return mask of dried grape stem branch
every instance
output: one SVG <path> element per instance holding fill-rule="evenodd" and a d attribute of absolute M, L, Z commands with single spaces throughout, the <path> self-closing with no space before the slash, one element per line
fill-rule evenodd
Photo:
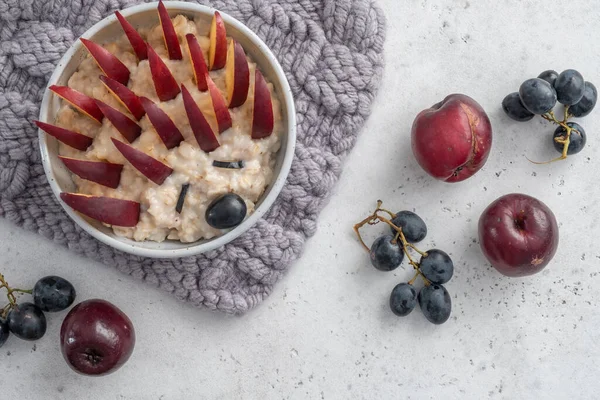
<path fill-rule="evenodd" d="M 32 290 L 27 290 L 16 288 L 11 288 L 6 281 L 3 275 L 0 273 L 0 289 L 5 288 L 7 291 L 7 297 L 9 302 L 2 310 L 0 314 L 1 317 L 4 318 L 9 310 L 15 306 L 17 302 L 16 297 L 14 293 L 19 293 L 32 294 Z"/>
<path fill-rule="evenodd" d="M 569 106 L 566 106 L 564 112 L 564 116 L 562 121 L 559 121 L 556 117 L 554 111 L 551 111 L 545 114 L 541 115 L 542 118 L 553 123 L 562 127 L 566 132 L 565 136 L 554 138 L 555 142 L 563 145 L 563 148 L 561 156 L 546 162 L 537 162 L 528 160 L 535 164 L 548 164 L 557 161 L 566 159 L 567 157 L 568 148 L 570 144 L 570 137 L 573 129 L 567 123 L 571 116 L 569 113 Z"/>
<path fill-rule="evenodd" d="M 391 220 L 378 214 L 380 212 L 384 212 L 390 215 L 391 219 L 395 216 L 392 212 L 381 207 L 383 201 L 379 200 L 377 202 L 377 207 L 373 213 L 365 219 L 354 225 L 354 230 L 361 244 L 365 249 L 366 251 L 370 251 L 369 247 L 364 242 L 360 233 L 360 228 L 366 224 L 374 225 L 380 222 L 384 222 L 395 230 L 396 233 L 392 242 L 396 244 L 399 238 L 401 241 L 404 253 L 408 260 L 410 265 L 415 269 L 416 273 L 414 277 L 408 282 L 412 285 L 418 276 L 421 276 L 425 283 L 425 285 L 429 285 L 430 281 L 421 273 L 419 264 L 410 256 L 409 248 L 411 248 L 422 256 L 427 256 L 427 253 L 420 250 L 415 246 L 407 241 L 401 227 L 396 226 Z"/>

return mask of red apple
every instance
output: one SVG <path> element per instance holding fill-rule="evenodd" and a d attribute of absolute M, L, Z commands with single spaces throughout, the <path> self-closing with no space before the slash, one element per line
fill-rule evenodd
<path fill-rule="evenodd" d="M 219 133 L 221 133 L 228 129 L 232 126 L 232 120 L 228 108 L 222 95 L 220 91 L 208 74 L 206 76 L 207 84 L 213 107 L 214 112 L 218 127 Z"/>
<path fill-rule="evenodd" d="M 150 121 L 159 136 L 167 148 L 171 149 L 179 145 L 184 138 L 179 130 L 169 116 L 162 109 L 149 99 L 145 97 L 141 97 L 140 99 Z"/>
<path fill-rule="evenodd" d="M 96 103 L 104 115 L 113 125 L 130 143 L 136 140 L 140 135 L 142 130 L 140 126 L 124 114 L 119 111 L 96 99 Z"/>
<path fill-rule="evenodd" d="M 494 268 L 504 275 L 512 277 L 520 277 L 534 274 L 542 270 L 552 259 L 556 252 L 559 241 L 559 234 L 557 222 L 553 213 L 544 203 L 528 195 L 513 193 L 501 197 L 488 206 L 480 217 L 478 230 L 481 249 Z"/>
<path fill-rule="evenodd" d="M 161 185 L 164 181 L 174 170 L 161 162 L 139 150 L 116 139 L 112 138 L 112 142 L 119 151 L 132 165 L 132 166 L 149 179 L 158 185 Z"/>
<path fill-rule="evenodd" d="M 149 45 L 147 46 L 148 52 L 148 58 L 150 70 L 153 81 L 158 98 L 162 101 L 168 101 L 176 97 L 180 92 L 177 82 L 168 68 L 152 47 Z"/>
<path fill-rule="evenodd" d="M 182 60 L 182 54 L 180 46 L 177 35 L 164 3 L 160 0 L 158 7 L 158 13 L 163 32 L 164 41 L 169 54 L 169 58 L 172 60 Z"/>
<path fill-rule="evenodd" d="M 214 150 L 220 146 L 217 138 L 210 125 L 202 113 L 200 109 L 189 92 L 186 87 L 182 85 L 182 93 L 184 105 L 193 133 L 200 147 L 203 151 L 208 153 Z"/>
<path fill-rule="evenodd" d="M 487 161 L 492 142 L 492 128 L 489 118 L 481 106 L 474 100 L 466 95 L 458 94 L 451 94 L 441 102 L 418 114 L 412 126 L 412 150 L 418 162 L 423 169 L 434 178 L 448 182 L 457 182 L 467 179 L 478 171 Z"/>
<path fill-rule="evenodd" d="M 51 85 L 49 89 L 68 102 L 78 110 L 93 119 L 101 123 L 104 117 L 101 111 L 96 104 L 94 99 L 84 94 L 66 86 Z"/>
<path fill-rule="evenodd" d="M 146 44 L 141 36 L 133 26 L 123 17 L 119 11 L 116 11 L 115 14 L 121 25 L 137 57 L 140 61 L 147 59 L 147 49 Z"/>
<path fill-rule="evenodd" d="M 100 80 L 108 89 L 138 121 L 146 114 L 137 95 L 126 86 L 111 78 L 101 75 Z"/>
<path fill-rule="evenodd" d="M 267 137 L 272 134 L 274 125 L 274 119 L 271 95 L 266 81 L 257 68 L 255 74 L 254 96 L 254 100 L 252 124 L 252 139 L 259 139 Z"/>
<path fill-rule="evenodd" d="M 198 90 L 205 92 L 208 88 L 206 78 L 208 72 L 208 68 L 205 61 L 202 50 L 196 38 L 193 34 L 186 34 L 186 41 L 187 39 L 189 53 L 192 64 L 194 76 L 197 84 Z"/>
<path fill-rule="evenodd" d="M 67 145 L 78 150 L 85 151 L 93 143 L 93 139 L 80 133 L 69 130 L 53 125 L 41 122 L 42 121 L 34 121 L 37 126 L 48 134 L 54 137 L 58 140 Z"/>
<path fill-rule="evenodd" d="M 92 299 L 81 302 L 71 309 L 62 323 L 60 334 L 61 351 L 66 362 L 73 370 L 84 375 L 100 376 L 109 374 L 117 370 L 127 362 L 133 352 L 135 345 L 135 329 L 130 319 L 119 308 L 107 301 L 98 299 Z"/>
<path fill-rule="evenodd" d="M 134 201 L 75 193 L 63 193 L 60 194 L 61 200 L 78 212 L 98 221 L 111 225 L 125 227 L 132 227 L 138 224 L 140 211 L 140 204 Z"/>
<path fill-rule="evenodd" d="M 123 165 L 99 161 L 82 160 L 60 156 L 59 157 L 70 171 L 82 178 L 102 185 L 113 189 L 119 186 Z"/>
<path fill-rule="evenodd" d="M 225 65 L 227 57 L 227 38 L 225 25 L 219 12 L 215 11 L 211 24 L 210 32 L 209 36 L 210 40 L 209 55 L 209 70 L 217 70 L 223 68 Z"/>
<path fill-rule="evenodd" d="M 99 44 L 84 38 L 80 38 L 81 41 L 88 50 L 104 74 L 125 85 L 128 83 L 130 75 L 129 69 L 115 56 Z"/>
<path fill-rule="evenodd" d="M 228 50 L 225 79 L 229 103 L 229 108 L 239 107 L 245 103 L 248 93 L 250 81 L 250 77 L 249 68 L 245 52 L 240 44 L 234 40 L 231 40 Z"/>

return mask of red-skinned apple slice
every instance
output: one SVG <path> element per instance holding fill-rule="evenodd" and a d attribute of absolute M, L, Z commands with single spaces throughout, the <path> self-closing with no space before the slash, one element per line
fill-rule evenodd
<path fill-rule="evenodd" d="M 101 75 L 100 79 L 102 82 L 108 89 L 138 121 L 146 114 L 137 95 L 126 86 L 111 78 Z"/>
<path fill-rule="evenodd" d="M 189 92 L 186 87 L 182 85 L 182 93 L 184 106 L 194 135 L 200 147 L 204 152 L 208 153 L 213 151 L 220 146 L 217 138 L 210 125 L 202 113 L 200 109 Z"/>
<path fill-rule="evenodd" d="M 179 145 L 184 139 L 181 133 L 169 116 L 158 106 L 149 99 L 145 97 L 139 97 L 150 121 L 157 132 L 157 133 L 167 148 L 171 149 Z"/>
<path fill-rule="evenodd" d="M 119 11 L 116 11 L 115 14 L 121 25 L 137 57 L 140 61 L 147 59 L 147 49 L 146 44 L 141 36 L 133 26 L 121 15 Z"/>
<path fill-rule="evenodd" d="M 274 119 L 271 95 L 266 81 L 258 69 L 256 69 L 255 73 L 254 102 L 252 124 L 252 139 L 259 139 L 267 137 L 272 134 L 274 125 Z"/>
<path fill-rule="evenodd" d="M 209 65 L 210 70 L 217 70 L 223 68 L 225 65 L 227 57 L 227 41 L 225 25 L 219 12 L 215 11 L 211 24 L 210 32 Z"/>
<path fill-rule="evenodd" d="M 149 179 L 158 185 L 161 185 L 164 181 L 173 171 L 171 168 L 161 162 L 139 150 L 125 143 L 112 138 L 112 142 L 119 151 L 132 165 L 132 166 Z"/>
<path fill-rule="evenodd" d="M 162 1 L 159 1 L 158 10 L 159 17 L 162 28 L 166 47 L 169 55 L 169 59 L 174 60 L 182 60 L 182 54 L 180 46 L 175 29 L 170 18 L 167 10 Z"/>
<path fill-rule="evenodd" d="M 168 101 L 176 97 L 180 93 L 180 89 L 174 77 L 166 65 L 151 46 L 147 45 L 148 53 L 148 59 L 151 73 L 157 95 L 161 101 Z"/>
<path fill-rule="evenodd" d="M 115 56 L 99 44 L 84 38 L 80 38 L 81 41 L 88 50 L 104 74 L 116 80 L 121 83 L 126 85 L 129 81 L 130 73 L 129 69 Z"/>
<path fill-rule="evenodd" d="M 93 138 L 84 135 L 80 133 L 69 130 L 53 125 L 49 124 L 39 121 L 34 121 L 37 126 L 48 134 L 54 137 L 58 140 L 67 145 L 78 150 L 85 151 L 93 142 Z"/>
<path fill-rule="evenodd" d="M 81 112 L 93 119 L 101 123 L 104 116 L 96 104 L 94 99 L 84 94 L 66 86 L 53 85 L 48 88 L 68 102 Z"/>
<path fill-rule="evenodd" d="M 140 135 L 142 130 L 140 126 L 124 114 L 103 102 L 96 100 L 98 106 L 104 115 L 113 125 L 130 143 L 136 140 Z"/>
<path fill-rule="evenodd" d="M 186 37 L 190 58 L 192 64 L 194 76 L 197 84 L 198 90 L 205 92 L 208 88 L 206 80 L 206 77 L 208 73 L 208 68 L 206 64 L 202 50 L 196 38 L 193 34 L 187 34 Z"/>
<path fill-rule="evenodd" d="M 98 221 L 111 225 L 125 227 L 134 227 L 139 222 L 140 204 L 134 201 L 82 194 L 74 193 L 68 193 L 62 192 L 60 196 L 63 202 L 78 212 Z"/>
<path fill-rule="evenodd" d="M 120 181 L 123 165 L 99 161 L 82 160 L 60 156 L 59 157 L 67 168 L 72 172 L 81 178 L 114 189 L 118 187 Z"/>
<path fill-rule="evenodd" d="M 244 104 L 247 98 L 250 81 L 250 77 L 249 68 L 245 52 L 240 44 L 234 40 L 231 40 L 228 50 L 226 69 L 225 79 L 230 108 L 238 107 Z"/>
<path fill-rule="evenodd" d="M 208 74 L 206 77 L 208 88 L 212 102 L 213 107 L 218 126 L 219 133 L 221 133 L 228 129 L 232 126 L 232 121 L 231 116 L 228 109 L 225 101 L 220 91 Z"/>

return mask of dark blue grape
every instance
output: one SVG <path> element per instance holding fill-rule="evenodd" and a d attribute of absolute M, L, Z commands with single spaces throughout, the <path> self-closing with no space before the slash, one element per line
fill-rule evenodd
<path fill-rule="evenodd" d="M 567 105 L 572 105 L 577 103 L 582 99 L 585 88 L 585 82 L 582 75 L 576 70 L 569 69 L 564 71 L 559 75 L 554 84 L 554 87 L 556 91 L 558 101 L 562 104 Z"/>
<path fill-rule="evenodd" d="M 7 321 L 10 331 L 19 338 L 25 340 L 37 340 L 44 336 L 47 327 L 45 315 L 39 307 L 31 303 L 26 302 L 17 305 L 9 312 Z"/>
<path fill-rule="evenodd" d="M 578 124 L 574 122 L 568 122 L 567 125 L 572 128 L 570 136 L 570 141 L 567 152 L 568 155 L 571 155 L 579 153 L 582 150 L 586 143 L 586 134 L 583 128 Z M 559 138 L 563 139 L 566 138 L 566 130 L 562 127 L 558 127 L 555 131 L 553 136 L 553 141 L 555 149 L 560 153 L 563 153 L 564 145 L 560 143 L 557 143 L 554 139 Z"/>
<path fill-rule="evenodd" d="M 527 80 L 520 86 L 519 93 L 521 101 L 525 108 L 534 114 L 538 114 L 540 115 L 551 111 L 556 104 L 557 99 L 557 95 L 553 87 L 547 81 L 537 78 Z"/>
<path fill-rule="evenodd" d="M 420 307 L 427 320 L 434 324 L 442 324 L 447 321 L 451 313 L 451 298 L 444 286 L 436 284 L 431 284 L 431 285 L 423 287 L 419 293 L 418 298 Z"/>
<path fill-rule="evenodd" d="M 377 269 L 383 271 L 390 271 L 396 269 L 401 263 L 404 257 L 404 253 L 398 243 L 393 242 L 394 236 L 390 235 L 383 235 L 376 239 L 373 243 L 370 250 L 370 259 L 373 266 Z"/>
<path fill-rule="evenodd" d="M 0 347 L 2 347 L 6 342 L 8 338 L 10 333 L 7 321 L 1 318 L 0 319 Z"/>
<path fill-rule="evenodd" d="M 425 256 L 422 256 L 420 262 L 420 271 L 430 282 L 438 284 L 443 284 L 449 281 L 453 275 L 454 267 L 451 259 L 448 254 L 443 251 L 437 249 L 433 249 L 427 251 Z"/>
<path fill-rule="evenodd" d="M 402 228 L 402 231 L 407 241 L 411 243 L 415 243 L 424 239 L 427 234 L 427 227 L 423 220 L 416 214 L 410 211 L 401 211 L 396 213 L 394 218 L 392 219 L 392 223 L 397 226 Z M 392 233 L 395 235 L 396 233 L 395 229 L 391 228 Z"/>
<path fill-rule="evenodd" d="M 515 92 L 508 95 L 503 99 L 502 105 L 504 112 L 513 120 L 521 122 L 525 122 L 531 120 L 535 115 L 525 108 L 520 99 L 519 93 Z"/>
<path fill-rule="evenodd" d="M 207 223 L 211 226 L 218 229 L 225 229 L 232 228 L 240 224 L 245 218 L 247 211 L 247 207 L 245 202 L 239 195 L 232 193 L 228 193 L 213 200 L 207 208 L 205 215 Z"/>
<path fill-rule="evenodd" d="M 558 72 L 557 72 L 553 70 L 547 70 L 543 72 L 537 77 L 539 78 L 546 81 L 553 87 L 554 83 L 558 77 L 559 76 Z"/>
<path fill-rule="evenodd" d="M 569 113 L 576 117 L 583 117 L 588 115 L 594 108 L 597 102 L 598 97 L 598 93 L 596 87 L 590 82 L 585 82 L 585 87 L 584 94 L 581 100 L 577 103 L 569 107 Z"/>
<path fill-rule="evenodd" d="M 35 305 L 39 307 L 42 311 L 49 312 L 56 312 L 64 310 L 73 304 L 76 294 L 74 287 L 70 282 L 60 277 L 54 276 L 48 276 L 39 280 L 35 285 L 32 293 Z"/>
<path fill-rule="evenodd" d="M 394 287 L 391 293 L 389 303 L 390 301 L 390 307 L 393 313 L 398 316 L 406 316 L 410 314 L 415 307 L 417 303 L 417 292 L 413 285 L 406 283 L 400 283 Z"/>

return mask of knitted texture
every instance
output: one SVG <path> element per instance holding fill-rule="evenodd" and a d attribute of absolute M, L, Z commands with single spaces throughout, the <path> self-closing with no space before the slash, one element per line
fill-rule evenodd
<path fill-rule="evenodd" d="M 0 0 L 0 216 L 69 248 L 76 253 L 98 261 L 167 291 L 183 301 L 228 313 L 240 314 L 254 307 L 264 299 L 292 262 L 300 256 L 305 240 L 315 233 L 318 217 L 342 169 L 342 159 L 352 149 L 359 131 L 368 115 L 382 75 L 385 22 L 381 10 L 369 0 L 217 0 L 206 3 L 233 16 L 244 23 L 264 40 L 281 63 L 292 89 L 297 110 L 297 146 L 289 177 L 279 197 L 266 216 L 246 233 L 226 246 L 199 256 L 168 260 L 151 259 L 123 253 L 101 243 L 77 226 L 64 212 L 51 191 L 42 167 L 36 128 L 31 122 L 36 119 L 47 82 L 60 58 L 80 35 L 97 22 L 115 11 L 140 2 L 132 0 Z"/>

